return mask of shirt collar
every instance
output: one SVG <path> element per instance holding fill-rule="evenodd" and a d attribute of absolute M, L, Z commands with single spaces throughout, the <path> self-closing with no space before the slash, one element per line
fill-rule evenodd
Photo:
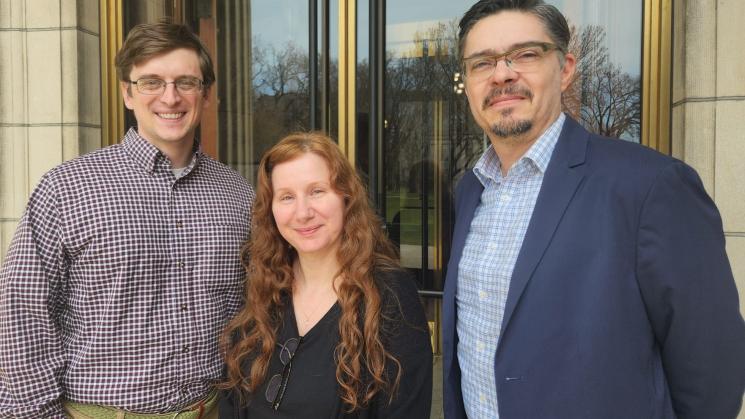
<path fill-rule="evenodd" d="M 566 118 L 563 112 L 559 116 L 557 119 L 538 139 L 525 154 L 522 158 L 532 160 L 542 174 L 546 171 L 556 144 L 560 136 L 561 131 Z"/>
<path fill-rule="evenodd" d="M 549 127 L 533 144 L 523 156 L 516 162 L 515 166 L 523 162 L 532 162 L 536 168 L 540 171 L 541 175 L 545 173 L 551 158 L 552 153 L 559 138 L 566 117 L 564 113 L 560 113 L 559 117 Z M 493 147 L 489 145 L 475 165 L 473 171 L 482 184 L 486 186 L 489 179 L 499 181 L 502 179 L 501 168 L 501 163 Z"/>
<path fill-rule="evenodd" d="M 135 162 L 149 173 L 153 173 L 161 162 L 168 162 L 168 158 L 156 147 L 139 135 L 135 127 L 131 127 L 127 132 L 122 140 L 121 144 L 124 149 Z M 185 175 L 192 170 L 201 159 L 202 153 L 200 150 L 200 141 L 195 137 L 193 149 L 194 154 L 184 174 Z"/>

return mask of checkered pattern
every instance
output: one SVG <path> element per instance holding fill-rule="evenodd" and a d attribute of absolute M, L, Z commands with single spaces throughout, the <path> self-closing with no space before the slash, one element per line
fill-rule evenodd
<path fill-rule="evenodd" d="M 59 397 L 78 402 L 115 406 L 128 410 L 150 413 L 176 411 L 206 396 L 223 371 L 217 345 L 218 335 L 242 303 L 242 283 L 245 277 L 238 251 L 249 235 L 250 208 L 255 194 L 250 185 L 234 171 L 198 151 L 182 177 L 176 180 L 167 158 L 130 128 L 121 144 L 105 148 L 65 163 L 45 174 L 31 197 L 0 272 L 0 417 L 62 417 Z"/>
<path fill-rule="evenodd" d="M 462 372 L 461 385 L 466 412 L 470 419 L 498 418 L 498 404 L 494 369 L 495 355 L 512 273 L 539 193 L 545 171 L 566 117 L 562 114 L 533 145 L 528 151 L 509 171 L 504 178 L 501 173 L 501 165 L 493 148 L 489 147 L 474 168 L 474 172 L 484 187 L 479 204 L 472 220 L 459 266 L 456 296 L 458 345 L 457 350 L 459 365 Z"/>

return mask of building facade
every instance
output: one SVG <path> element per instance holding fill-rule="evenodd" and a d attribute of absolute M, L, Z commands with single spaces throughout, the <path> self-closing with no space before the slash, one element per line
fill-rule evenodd
<path fill-rule="evenodd" d="M 0 2 L 0 260 L 4 256 L 29 195 L 43 173 L 61 162 L 118 141 L 133 119 L 123 111 L 112 60 L 125 32 L 136 23 L 166 18 L 189 24 L 209 46 L 217 64 L 218 80 L 200 133 L 205 151 L 232 166 L 252 182 L 261 153 L 288 131 L 316 128 L 330 133 L 362 173 L 389 232 L 401 251 L 402 263 L 416 275 L 423 289 L 438 351 L 439 299 L 453 218 L 451 190 L 464 171 L 476 160 L 487 143 L 470 118 L 456 62 L 455 24 L 469 4 L 450 0 L 393 2 L 370 0 L 265 0 L 261 1 L 171 0 L 8 0 Z M 745 2 L 737 0 L 646 0 L 628 3 L 588 0 L 550 1 L 567 14 L 576 36 L 573 46 L 585 67 L 565 97 L 565 110 L 594 131 L 642 143 L 683 160 L 696 169 L 721 212 L 730 260 L 741 296 L 745 287 L 745 185 L 739 176 L 745 172 L 745 59 L 740 25 L 745 19 Z M 619 92 L 591 90 L 609 84 L 593 77 L 607 73 L 630 99 L 614 108 L 594 110 L 585 98 L 618 96 Z M 602 110 L 613 114 L 605 123 L 595 115 Z"/>

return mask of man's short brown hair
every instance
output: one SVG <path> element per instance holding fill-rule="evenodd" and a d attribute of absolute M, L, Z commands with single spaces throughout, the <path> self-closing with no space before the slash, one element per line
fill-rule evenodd
<path fill-rule="evenodd" d="M 191 49 L 198 54 L 204 87 L 208 88 L 215 80 L 212 60 L 206 48 L 200 39 L 185 25 L 163 22 L 158 23 L 146 23 L 136 25 L 128 34 L 121 48 L 115 58 L 115 64 L 119 81 L 130 81 L 129 77 L 132 67 L 159 55 L 181 48 Z"/>

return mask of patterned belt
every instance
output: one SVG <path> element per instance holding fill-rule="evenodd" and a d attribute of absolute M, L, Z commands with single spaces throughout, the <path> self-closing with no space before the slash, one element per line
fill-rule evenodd
<path fill-rule="evenodd" d="M 63 403 L 65 410 L 75 418 L 100 419 L 200 419 L 204 417 L 213 410 L 217 408 L 218 395 L 217 391 L 213 391 L 206 399 L 194 404 L 179 412 L 155 414 L 156 413 L 139 413 L 126 411 L 113 407 L 67 401 Z"/>

